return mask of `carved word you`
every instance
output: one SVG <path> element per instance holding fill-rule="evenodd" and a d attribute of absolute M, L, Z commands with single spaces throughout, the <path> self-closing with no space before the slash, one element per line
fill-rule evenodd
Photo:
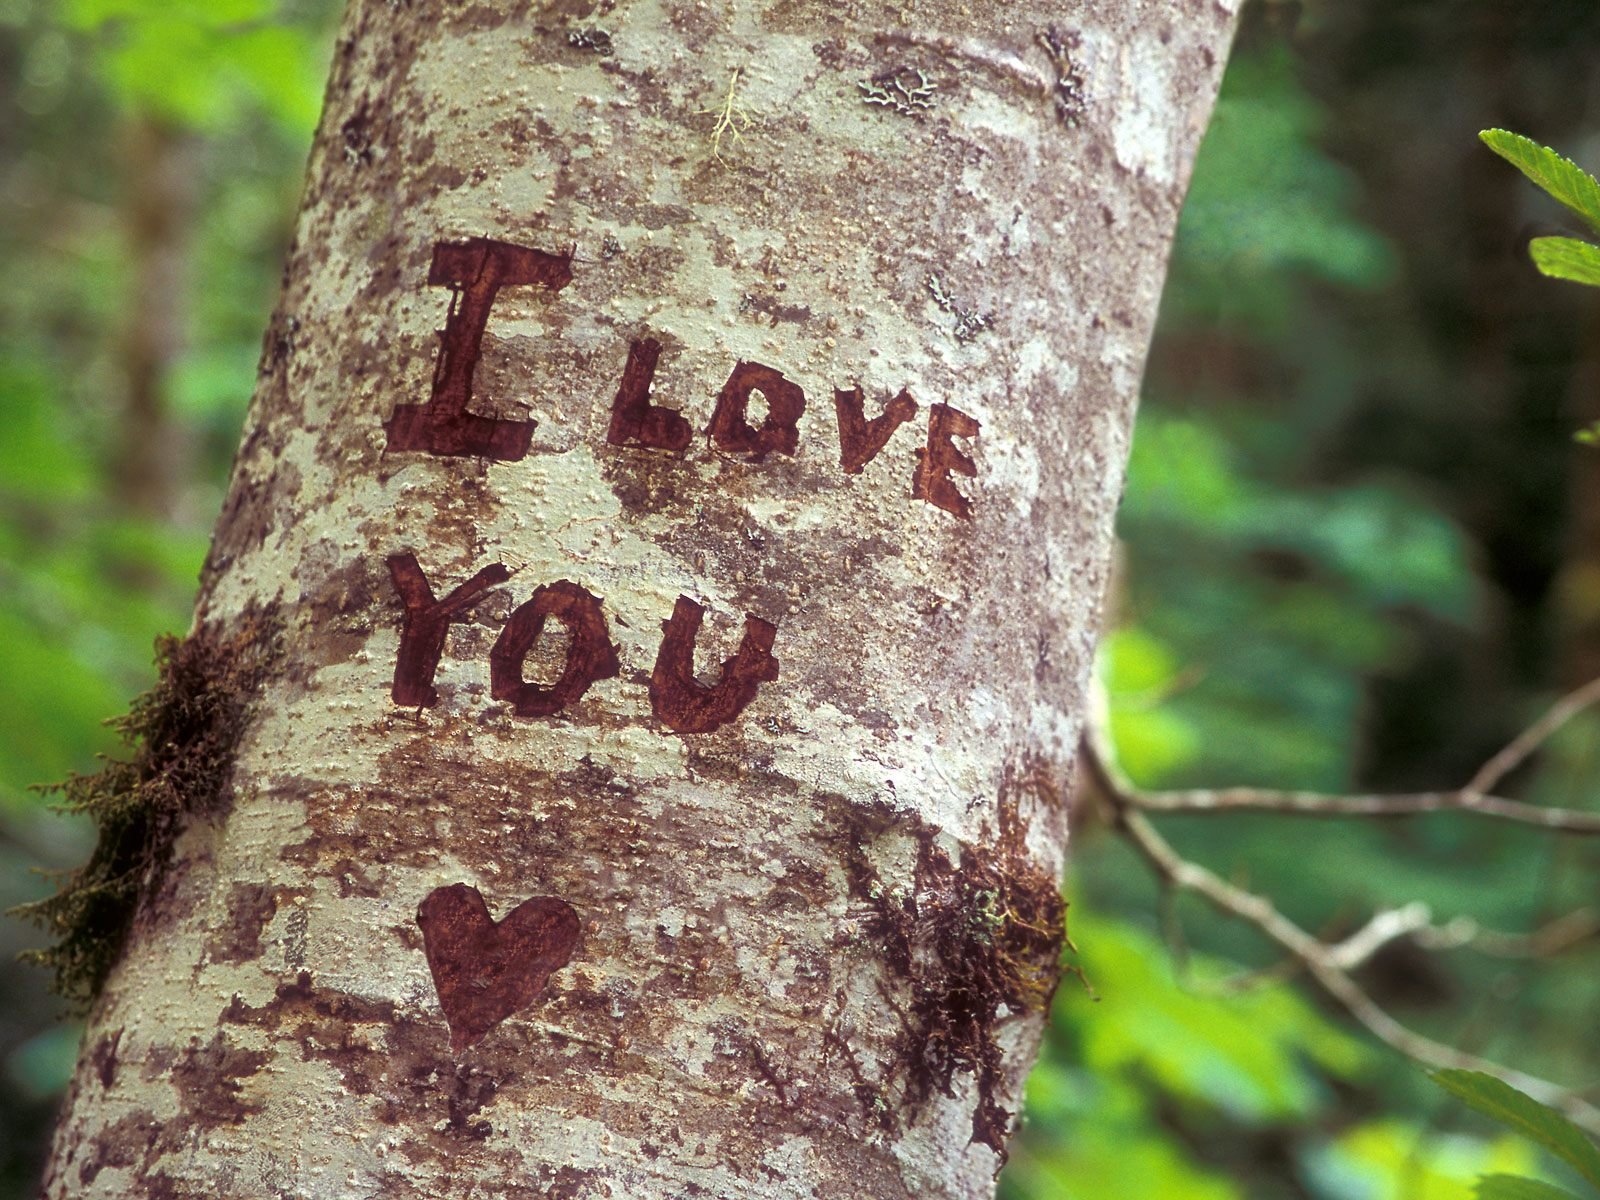
<path fill-rule="evenodd" d="M 580 698 L 594 683 L 620 674 L 620 659 L 611 639 L 600 599 L 574 582 L 564 580 L 541 586 L 511 614 L 489 654 L 493 698 L 511 703 L 515 715 L 532 718 L 552 716 Z M 668 620 L 648 685 L 652 710 L 662 725 L 680 734 L 708 733 L 733 720 L 754 698 L 760 683 L 778 679 L 779 665 L 772 652 L 777 626 L 747 614 L 743 637 L 735 655 L 722 663 L 719 681 L 710 687 L 696 681 L 692 657 L 705 608 L 688 597 L 679 596 Z M 439 701 L 433 682 L 450 625 L 465 620 L 469 609 L 511 575 L 503 564 L 491 564 L 439 600 L 413 554 L 406 552 L 388 558 L 390 574 L 405 609 L 391 697 L 397 705 L 429 708 Z M 561 675 L 547 686 L 525 680 L 523 666 L 549 618 L 563 624 L 570 635 Z"/>
<path fill-rule="evenodd" d="M 428 402 L 398 405 L 385 425 L 388 451 L 518 461 L 528 454 L 536 421 L 487 417 L 470 411 L 474 376 L 490 314 L 502 286 L 541 286 L 556 294 L 572 281 L 572 252 L 556 254 L 481 237 L 435 245 L 427 283 L 451 288 L 453 293 Z M 791 456 L 798 452 L 799 420 L 807 405 L 804 390 L 771 365 L 739 360 L 721 389 L 706 433 L 719 451 L 759 463 L 773 453 Z M 681 412 L 651 403 L 650 394 L 662 345 L 655 338 L 642 337 L 632 342 L 612 407 L 606 442 L 613 445 L 682 453 L 691 441 L 690 425 Z M 971 502 L 957 489 L 951 473 L 974 478 L 977 466 L 952 440 L 978 436 L 980 422 L 947 404 L 931 404 L 926 445 L 917 449 L 911 494 L 961 518 L 971 517 Z M 880 416 L 866 418 L 861 386 L 833 390 L 843 470 L 856 475 L 879 454 L 897 429 L 916 414 L 918 405 L 905 388 L 887 402 Z M 768 411 L 759 427 L 750 425 L 747 412 L 754 392 L 762 395 Z"/>

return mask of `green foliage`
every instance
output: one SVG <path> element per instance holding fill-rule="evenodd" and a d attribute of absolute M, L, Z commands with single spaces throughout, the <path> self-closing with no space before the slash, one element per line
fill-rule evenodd
<path fill-rule="evenodd" d="M 1573 1193 L 1549 1183 L 1524 1177 L 1504 1175 L 1485 1175 L 1478 1180 L 1474 1193 L 1478 1200 L 1577 1200 Z"/>
<path fill-rule="evenodd" d="M 1292 54 L 1283 46 L 1261 53 L 1239 55 L 1231 62 L 1202 146 L 1181 219 L 1172 270 L 1175 283 L 1166 296 L 1186 318 L 1212 314 L 1254 330 L 1281 329 L 1293 310 L 1297 276 L 1309 276 L 1364 289 L 1380 284 L 1392 272 L 1392 254 L 1372 229 L 1349 214 L 1354 185 L 1348 174 L 1314 144 L 1322 120 L 1321 109 L 1297 83 Z"/>
<path fill-rule="evenodd" d="M 1424 501 L 1389 482 L 1369 481 L 1341 488 L 1291 489 L 1274 478 L 1270 454 L 1254 462 L 1211 421 L 1171 416 L 1154 406 L 1143 414 L 1133 449 L 1120 524 L 1132 565 L 1133 608 L 1143 617 L 1136 628 L 1111 637 L 1103 675 L 1113 698 L 1112 729 L 1120 760 L 1133 777 L 1148 785 L 1214 780 L 1291 782 L 1308 787 L 1338 788 L 1350 754 L 1360 672 L 1393 660 L 1405 650 L 1386 614 L 1402 608 L 1451 622 L 1470 619 L 1477 602 L 1460 530 Z M 1130 672 L 1155 670 L 1161 662 L 1159 683 L 1130 678 Z M 1248 647 L 1232 634 L 1249 626 Z"/>
<path fill-rule="evenodd" d="M 1600 1191 L 1600 1148 L 1557 1110 L 1532 1098 L 1504 1081 L 1482 1072 L 1466 1070 L 1442 1070 L 1430 1076 L 1436 1083 L 1477 1111 L 1510 1128 L 1549 1151 L 1572 1168 L 1591 1185 Z"/>
<path fill-rule="evenodd" d="M 1106 1080 L 1073 1068 L 1065 1053 L 1049 1044 L 1026 1084 L 1027 1135 L 1014 1145 L 1013 1156 L 1001 1181 L 1000 1200 L 1100 1200 L 1107 1197 L 1181 1197 L 1185 1200 L 1245 1200 L 1237 1182 L 1198 1161 L 1156 1123 L 1147 1089 L 1119 1079 Z"/>
<path fill-rule="evenodd" d="M 186 128 L 216 133 L 236 126 L 251 109 L 258 109 L 297 135 L 310 136 L 320 109 L 320 90 L 326 67 L 326 50 L 319 30 L 276 21 L 278 4 L 270 0 L 71 0 L 62 9 L 67 27 L 95 36 L 101 75 L 121 104 L 160 116 Z"/>
<path fill-rule="evenodd" d="M 1467 1187 L 1485 1171 L 1527 1169 L 1531 1157 L 1526 1147 L 1514 1138 L 1504 1137 L 1488 1142 L 1460 1136 L 1442 1136 L 1405 1121 L 1389 1118 L 1361 1122 L 1310 1148 L 1303 1157 L 1304 1172 L 1318 1194 L 1343 1200 L 1461 1200 Z"/>
<path fill-rule="evenodd" d="M 1594 286 L 1600 286 L 1600 247 L 1573 238 L 1547 236 L 1532 239 L 1529 248 L 1531 257 L 1538 269 L 1547 276 L 1565 279 Z"/>
<path fill-rule="evenodd" d="M 1488 147 L 1511 163 L 1539 187 L 1582 219 L 1594 231 L 1600 234 L 1600 181 L 1551 149 L 1522 136 L 1500 129 L 1489 129 L 1478 135 Z M 1532 239 L 1529 246 L 1530 257 L 1542 275 L 1600 287 L 1600 247 L 1571 237 L 1545 236 Z M 1575 432 L 1574 440 L 1586 445 L 1600 444 L 1600 424 Z"/>
<path fill-rule="evenodd" d="M 1334 1087 L 1355 1087 L 1371 1077 L 1377 1057 L 1284 982 L 1260 981 L 1246 991 L 1227 987 L 1238 968 L 1210 955 L 1192 955 L 1180 969 L 1155 938 L 1127 922 L 1084 914 L 1074 923 L 1079 964 L 1094 984 L 1095 997 L 1071 987 L 1059 995 L 1051 1038 L 1028 1084 L 1026 1136 L 1018 1144 L 1001 1193 L 1009 1200 L 1095 1200 L 1110 1196 L 1193 1197 L 1238 1200 L 1258 1194 L 1244 1186 L 1241 1165 L 1217 1159 L 1205 1149 L 1225 1144 L 1231 1128 L 1243 1124 L 1262 1145 L 1296 1130 L 1314 1130 L 1334 1106 Z M 1531 1160 L 1525 1145 L 1509 1136 L 1490 1141 L 1432 1134 L 1416 1123 L 1390 1118 L 1354 1123 L 1332 1135 L 1312 1135 L 1296 1153 L 1298 1172 L 1318 1200 L 1457 1200 L 1483 1171 L 1527 1170 Z"/>
<path fill-rule="evenodd" d="M 1600 184 L 1588 173 L 1553 150 L 1523 136 L 1501 129 L 1490 129 L 1480 132 L 1479 137 L 1489 148 L 1516 167 L 1530 180 L 1585 221 L 1595 231 L 1600 234 Z"/>
<path fill-rule="evenodd" d="M 1287 1122 L 1309 1117 L 1327 1098 L 1320 1074 L 1349 1079 L 1361 1074 L 1368 1057 L 1362 1046 L 1314 1011 L 1295 990 L 1280 984 L 1258 986 L 1230 996 L 1218 990 L 1237 970 L 1236 966 L 1207 955 L 1192 955 L 1180 975 L 1158 940 L 1128 924 L 1090 919 L 1075 921 L 1079 965 L 1093 984 L 1101 1004 L 1077 1030 L 1083 1066 L 1095 1075 L 1151 1079 L 1169 1096 L 1187 1105 L 1219 1110 L 1235 1119 L 1252 1123 Z M 1115 1019 L 1099 1019 L 1103 1011 L 1115 1010 Z"/>

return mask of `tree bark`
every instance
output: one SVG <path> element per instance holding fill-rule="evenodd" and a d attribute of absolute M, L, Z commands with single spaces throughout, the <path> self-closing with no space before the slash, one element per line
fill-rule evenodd
<path fill-rule="evenodd" d="M 1067 795 L 1139 376 L 1175 218 L 1232 28 L 1232 0 L 1093 0 L 1085 5 L 813 2 L 481 4 L 355 0 L 340 38 L 300 226 L 190 638 L 264 663 L 218 812 L 195 815 L 148 879 L 126 948 L 95 1009 L 46 1184 L 49 1196 L 987 1197 L 1058 973 Z"/>

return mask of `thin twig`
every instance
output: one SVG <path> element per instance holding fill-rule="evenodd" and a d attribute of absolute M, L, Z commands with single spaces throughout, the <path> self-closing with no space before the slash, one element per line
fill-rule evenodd
<path fill-rule="evenodd" d="M 1332 957 L 1333 948 L 1320 941 L 1280 914 L 1268 899 L 1230 884 L 1207 869 L 1182 858 L 1139 812 L 1123 806 L 1119 817 L 1129 839 L 1160 876 L 1178 888 L 1195 892 L 1219 910 L 1247 921 L 1291 954 L 1332 998 L 1379 1040 L 1412 1059 L 1430 1067 L 1474 1070 L 1493 1075 L 1537 1100 L 1556 1107 L 1589 1132 L 1600 1135 L 1600 1110 L 1573 1090 L 1478 1057 L 1421 1035 L 1401 1024 L 1373 1000 Z"/>
<path fill-rule="evenodd" d="M 1287 965 L 1303 968 L 1330 997 L 1384 1044 L 1427 1066 L 1482 1071 L 1561 1111 L 1589 1132 L 1600 1136 L 1600 1109 L 1577 1091 L 1501 1065 L 1419 1034 L 1390 1016 L 1350 975 L 1387 944 L 1407 936 L 1429 949 L 1452 949 L 1470 945 L 1486 953 L 1516 956 L 1546 956 L 1600 933 L 1600 918 L 1590 909 L 1568 914 L 1528 936 L 1485 930 L 1468 917 L 1435 926 L 1428 906 L 1416 901 L 1378 914 L 1348 938 L 1336 943 L 1324 942 L 1281 914 L 1269 899 L 1232 883 L 1181 856 L 1156 830 L 1145 813 L 1255 810 L 1306 816 L 1388 816 L 1445 811 L 1473 813 L 1564 832 L 1600 834 L 1600 813 L 1541 807 L 1488 794 L 1573 716 L 1600 700 L 1600 678 L 1566 695 L 1482 766 L 1463 789 L 1450 792 L 1350 796 L 1244 788 L 1155 792 L 1142 792 L 1123 775 L 1103 741 L 1105 722 L 1092 719 L 1083 739 L 1083 764 L 1114 812 L 1117 826 L 1161 879 L 1164 888 L 1195 892 L 1220 911 L 1249 923 L 1289 954 L 1289 962 L 1229 981 L 1234 985 L 1282 975 Z M 1097 712 L 1106 705 L 1103 693 L 1097 696 Z"/>
<path fill-rule="evenodd" d="M 1149 812 L 1214 813 L 1236 811 L 1267 811 L 1285 815 L 1324 818 L 1363 816 L 1392 817 L 1425 813 L 1458 811 L 1519 823 L 1553 831 L 1590 835 L 1600 834 L 1600 813 L 1540 806 L 1496 796 L 1479 794 L 1463 789 L 1459 791 L 1352 795 L 1250 788 L 1138 791 L 1129 796 L 1130 804 Z"/>
<path fill-rule="evenodd" d="M 1392 942 L 1405 938 L 1428 951 L 1448 951 L 1466 948 L 1494 958 L 1529 959 L 1554 957 L 1600 934 L 1600 914 L 1585 907 L 1559 917 L 1529 935 L 1486 929 L 1470 917 L 1458 916 L 1440 925 L 1432 924 L 1430 908 L 1419 901 L 1380 912 L 1353 934 L 1327 948 L 1330 957 L 1342 970 L 1354 971 Z M 1302 962 L 1291 956 L 1267 967 L 1247 969 L 1223 979 L 1202 984 L 1203 990 L 1214 995 L 1238 995 L 1272 983 L 1286 982 L 1304 968 Z"/>
<path fill-rule="evenodd" d="M 1327 959 L 1341 970 L 1352 971 L 1369 960 L 1385 947 L 1429 927 L 1432 919 L 1430 908 L 1419 900 L 1397 907 L 1380 911 L 1358 930 L 1338 943 L 1326 946 Z"/>
<path fill-rule="evenodd" d="M 1468 793 L 1480 795 L 1491 791 L 1547 739 L 1580 712 L 1600 700 L 1600 677 L 1568 693 L 1558 701 L 1537 721 L 1526 729 L 1481 767 L 1463 790 Z"/>
<path fill-rule="evenodd" d="M 1600 836 L 1600 813 L 1536 805 L 1489 794 L 1504 778 L 1573 717 L 1600 700 L 1599 677 L 1563 697 L 1480 768 L 1465 786 L 1456 790 L 1409 793 L 1356 795 L 1249 788 L 1199 789 L 1144 791 L 1124 785 L 1121 793 L 1134 807 L 1153 812 L 1214 813 L 1251 810 L 1320 818 L 1372 816 L 1391 817 L 1436 812 L 1463 812 L 1555 831 Z"/>
<path fill-rule="evenodd" d="M 1441 926 L 1430 926 L 1418 930 L 1412 935 L 1419 945 L 1428 950 L 1446 950 L 1468 947 L 1490 956 L 1505 958 L 1547 958 L 1556 956 L 1576 945 L 1600 935 L 1600 913 L 1584 907 L 1554 919 L 1533 933 L 1521 934 L 1485 929 L 1469 917 L 1455 917 Z"/>

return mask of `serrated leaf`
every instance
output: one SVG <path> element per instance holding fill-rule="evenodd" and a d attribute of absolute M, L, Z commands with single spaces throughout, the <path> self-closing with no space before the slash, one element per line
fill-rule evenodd
<path fill-rule="evenodd" d="M 1435 1082 L 1474 1109 L 1512 1128 L 1549 1150 L 1571 1166 L 1591 1184 L 1600 1187 L 1600 1149 L 1580 1130 L 1556 1110 L 1537 1101 L 1499 1079 L 1481 1072 L 1462 1070 L 1442 1070 L 1431 1075 Z"/>
<path fill-rule="evenodd" d="M 1485 1175 L 1478 1180 L 1474 1193 L 1477 1200 L 1579 1200 L 1572 1193 L 1562 1188 L 1540 1181 L 1517 1176 L 1503 1175 Z"/>
<path fill-rule="evenodd" d="M 1600 184 L 1588 173 L 1553 150 L 1520 135 L 1501 129 L 1480 131 L 1480 139 L 1492 150 L 1504 158 L 1547 193 L 1583 218 L 1591 227 L 1600 233 Z"/>
<path fill-rule="evenodd" d="M 1533 239 L 1530 244 L 1530 255 L 1536 266 L 1545 275 L 1600 287 L 1600 247 L 1577 239 L 1550 236 Z"/>

